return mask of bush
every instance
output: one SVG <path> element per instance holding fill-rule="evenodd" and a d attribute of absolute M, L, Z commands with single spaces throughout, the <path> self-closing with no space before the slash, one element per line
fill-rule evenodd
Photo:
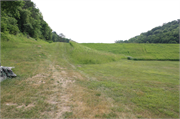
<path fill-rule="evenodd" d="M 169 43 L 173 44 L 177 44 L 177 42 L 175 41 L 171 41 L 173 40 L 169 41 Z"/>
<path fill-rule="evenodd" d="M 130 56 L 127 57 L 128 60 L 132 60 L 133 58 Z"/>
<path fill-rule="evenodd" d="M 69 44 L 73 47 L 74 47 L 72 43 L 70 41 Z"/>
<path fill-rule="evenodd" d="M 9 39 L 10 39 L 6 33 L 1 32 L 1 40 L 4 41 L 9 41 Z"/>
<path fill-rule="evenodd" d="M 52 43 L 54 42 L 50 40 L 50 41 L 47 42 Z M 36 40 L 37 40 L 37 39 L 36 38 Z"/>

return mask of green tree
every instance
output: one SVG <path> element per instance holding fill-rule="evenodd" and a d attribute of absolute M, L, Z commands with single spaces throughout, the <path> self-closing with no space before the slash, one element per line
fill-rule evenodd
<path fill-rule="evenodd" d="M 177 41 L 175 42 L 179 43 L 179 24 L 180 20 L 178 19 L 179 20 L 175 20 L 171 22 L 165 23 L 164 22 L 163 26 L 159 26 L 154 28 L 153 29 L 134 37 L 129 39 L 128 42 L 131 43 L 146 43 L 148 41 L 150 43 L 174 43 L 171 41 Z"/>
<path fill-rule="evenodd" d="M 22 1 L 1 1 L 1 32 L 9 32 L 10 34 L 14 34 L 14 35 L 18 33 L 19 31 L 19 30 L 16 18 L 19 18 L 20 16 L 19 10 L 24 4 L 24 2 Z"/>

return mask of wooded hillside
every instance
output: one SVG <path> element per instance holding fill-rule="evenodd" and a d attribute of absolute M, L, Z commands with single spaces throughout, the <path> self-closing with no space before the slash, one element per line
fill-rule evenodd
<path fill-rule="evenodd" d="M 35 39 L 39 38 L 47 41 L 50 42 L 54 41 L 55 42 L 69 42 L 69 39 L 61 36 L 65 36 L 61 34 L 58 35 L 55 31 L 53 32 L 51 31 L 53 31 L 48 24 L 43 18 L 43 16 L 41 12 L 31 0 L 27 1 L 22 1 L 22 0 L 20 1 L 1 1 L 1 32 L 6 33 L 13 34 L 15 35 L 19 33 L 22 33 L 28 37 L 31 37 Z"/>
<path fill-rule="evenodd" d="M 124 41 L 122 40 L 114 41 L 117 43 L 179 43 L 179 27 L 180 19 L 172 21 L 171 22 L 165 23 L 161 26 L 156 27 L 144 33 L 142 33 L 139 35 Z"/>

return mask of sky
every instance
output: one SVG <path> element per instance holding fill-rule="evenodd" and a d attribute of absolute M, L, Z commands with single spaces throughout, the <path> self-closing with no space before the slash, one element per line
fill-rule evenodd
<path fill-rule="evenodd" d="M 167 23 L 174 20 L 180 19 L 180 0 L 32 0 L 36 5 L 36 6 L 41 12 L 45 21 L 46 21 L 53 31 L 56 31 L 57 34 L 63 33 L 67 39 L 69 38 L 79 43 L 113 43 L 117 40 L 127 40 L 135 36 L 139 35 L 143 32 L 150 30 L 155 27 L 160 26 L 164 23 Z"/>

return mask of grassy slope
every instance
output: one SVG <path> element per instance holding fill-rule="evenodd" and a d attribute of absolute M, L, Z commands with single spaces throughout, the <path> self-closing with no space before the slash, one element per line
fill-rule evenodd
<path fill-rule="evenodd" d="M 131 43 L 125 44 L 127 43 L 119 44 L 111 44 L 95 43 L 97 44 L 91 43 L 82 43 L 82 45 L 101 51 L 111 52 L 117 54 L 124 54 L 126 56 L 130 56 L 141 59 L 179 59 L 179 45 L 177 44 L 135 44 Z"/>
<path fill-rule="evenodd" d="M 67 53 L 69 54 L 69 60 L 70 58 L 72 62 L 82 64 L 98 64 L 110 62 L 119 60 L 123 58 L 126 58 L 122 55 L 116 55 L 112 53 L 98 51 L 87 47 L 85 47 L 74 42 L 72 42 L 69 44 L 73 47 L 67 49 Z"/>
<path fill-rule="evenodd" d="M 55 62 L 60 65 L 65 66 L 64 60 L 61 59 L 62 57 L 58 55 L 57 44 L 50 44 L 46 42 L 39 40 L 38 42 L 33 40 L 34 39 L 27 39 L 26 37 L 20 36 L 19 37 L 10 35 L 5 35 L 6 39 L 3 37 L 2 36 L 1 43 L 1 64 L 4 66 L 13 66 L 16 68 L 12 70 L 17 74 L 18 77 L 14 79 L 8 79 L 2 82 L 1 83 L 1 114 L 2 118 L 33 118 L 46 117 L 46 115 L 42 116 L 41 112 L 45 112 L 48 110 L 52 110 L 53 105 L 50 104 L 44 101 L 48 99 L 48 92 L 45 91 L 47 88 L 52 90 L 53 88 L 48 85 L 52 84 L 51 78 L 51 74 L 43 79 L 35 79 L 38 81 L 33 81 L 27 80 L 39 74 L 46 74 L 50 73 L 48 69 L 50 64 L 56 63 Z M 46 84 L 37 86 L 34 84 L 38 84 L 40 80 L 48 82 Z M 28 108 L 27 108 L 27 107 L 32 104 L 35 106 Z M 56 58 L 56 62 L 52 60 Z M 5 40 L 9 38 L 9 41 Z M 23 108 L 17 108 L 19 107 L 17 106 L 21 107 Z M 7 105 L 10 104 L 9 106 Z"/>
<path fill-rule="evenodd" d="M 173 117 L 178 117 L 179 110 L 178 102 L 179 98 L 178 94 L 179 74 L 179 62 L 177 61 L 174 62 L 170 61 L 130 61 L 121 59 L 123 60 L 102 64 L 94 64 L 80 65 L 82 66 L 77 68 L 90 75 L 90 77 L 96 77 L 97 80 L 93 81 L 80 81 L 79 83 L 84 86 L 94 90 L 97 90 L 108 97 L 110 97 L 113 99 L 113 103 L 119 106 L 111 107 L 114 112 L 112 115 L 121 117 L 122 115 L 118 113 L 126 112 L 126 113 L 130 112 L 136 115 L 135 117 L 151 117 L 155 118 L 162 117 L 160 118 Z M 140 58 L 161 59 L 178 59 L 178 45 L 166 44 L 165 45 L 161 44 L 120 44 L 124 46 L 120 48 L 124 51 L 117 48 L 118 44 L 83 44 L 98 50 L 105 51 L 109 51 L 115 53 L 120 53 L 126 55 L 131 54 L 131 56 Z M 98 117 L 102 117 L 103 115 L 95 115 Z M 135 52 L 134 48 L 139 50 Z M 130 109 L 126 109 L 127 105 Z M 104 115 L 106 117 L 109 115 Z M 128 117 L 134 117 L 133 116 Z"/>
<path fill-rule="evenodd" d="M 61 85 L 57 85 L 58 80 L 54 77 L 54 70 L 50 67 L 55 67 L 58 72 L 67 71 L 67 78 L 72 78 L 76 81 L 74 84 L 69 86 L 64 94 L 71 93 L 73 102 L 68 103 L 71 107 L 71 112 L 64 113 L 63 117 L 68 117 L 83 118 L 81 117 L 91 118 L 95 117 L 100 118 L 111 118 L 116 117 L 133 118 L 137 118 L 141 117 L 146 118 L 178 118 L 179 114 L 179 105 L 178 107 L 179 97 L 178 89 L 179 81 L 179 62 L 175 61 L 132 61 L 123 59 L 127 54 L 125 51 L 121 54 L 116 54 L 94 50 L 91 49 L 76 43 L 71 42 L 71 44 L 63 43 L 49 43 L 41 41 L 35 41 L 32 39 L 27 39 L 22 36 L 17 36 L 7 35 L 1 42 L 1 62 L 3 66 L 15 66 L 14 72 L 19 76 L 14 79 L 9 79 L 1 82 L 1 114 L 3 118 L 54 118 L 54 116 L 59 109 L 57 103 L 56 105 L 46 102 L 51 97 L 56 96 L 56 100 L 60 99 L 61 103 L 61 96 L 63 89 Z M 48 75 L 42 79 L 28 80 L 30 78 L 39 74 Z M 79 77 L 74 79 L 71 75 L 75 72 L 82 75 Z M 101 46 L 102 50 L 108 47 L 104 44 L 97 44 L 96 48 Z M 36 85 L 39 81 L 44 81 L 47 83 Z M 35 105 L 29 108 L 27 107 L 31 104 Z M 26 105 L 21 108 L 16 108 L 22 105 Z M 10 41 L 3 41 L 8 38 Z M 57 66 L 65 67 L 62 69 Z M 151 46 L 156 44 L 147 44 Z M 138 55 L 134 52 L 134 56 Z M 8 102 L 12 105 L 7 105 Z M 147 48 L 144 43 L 143 46 Z M 133 46 L 132 44 L 128 47 Z M 152 57 L 153 55 L 148 56 Z"/>

